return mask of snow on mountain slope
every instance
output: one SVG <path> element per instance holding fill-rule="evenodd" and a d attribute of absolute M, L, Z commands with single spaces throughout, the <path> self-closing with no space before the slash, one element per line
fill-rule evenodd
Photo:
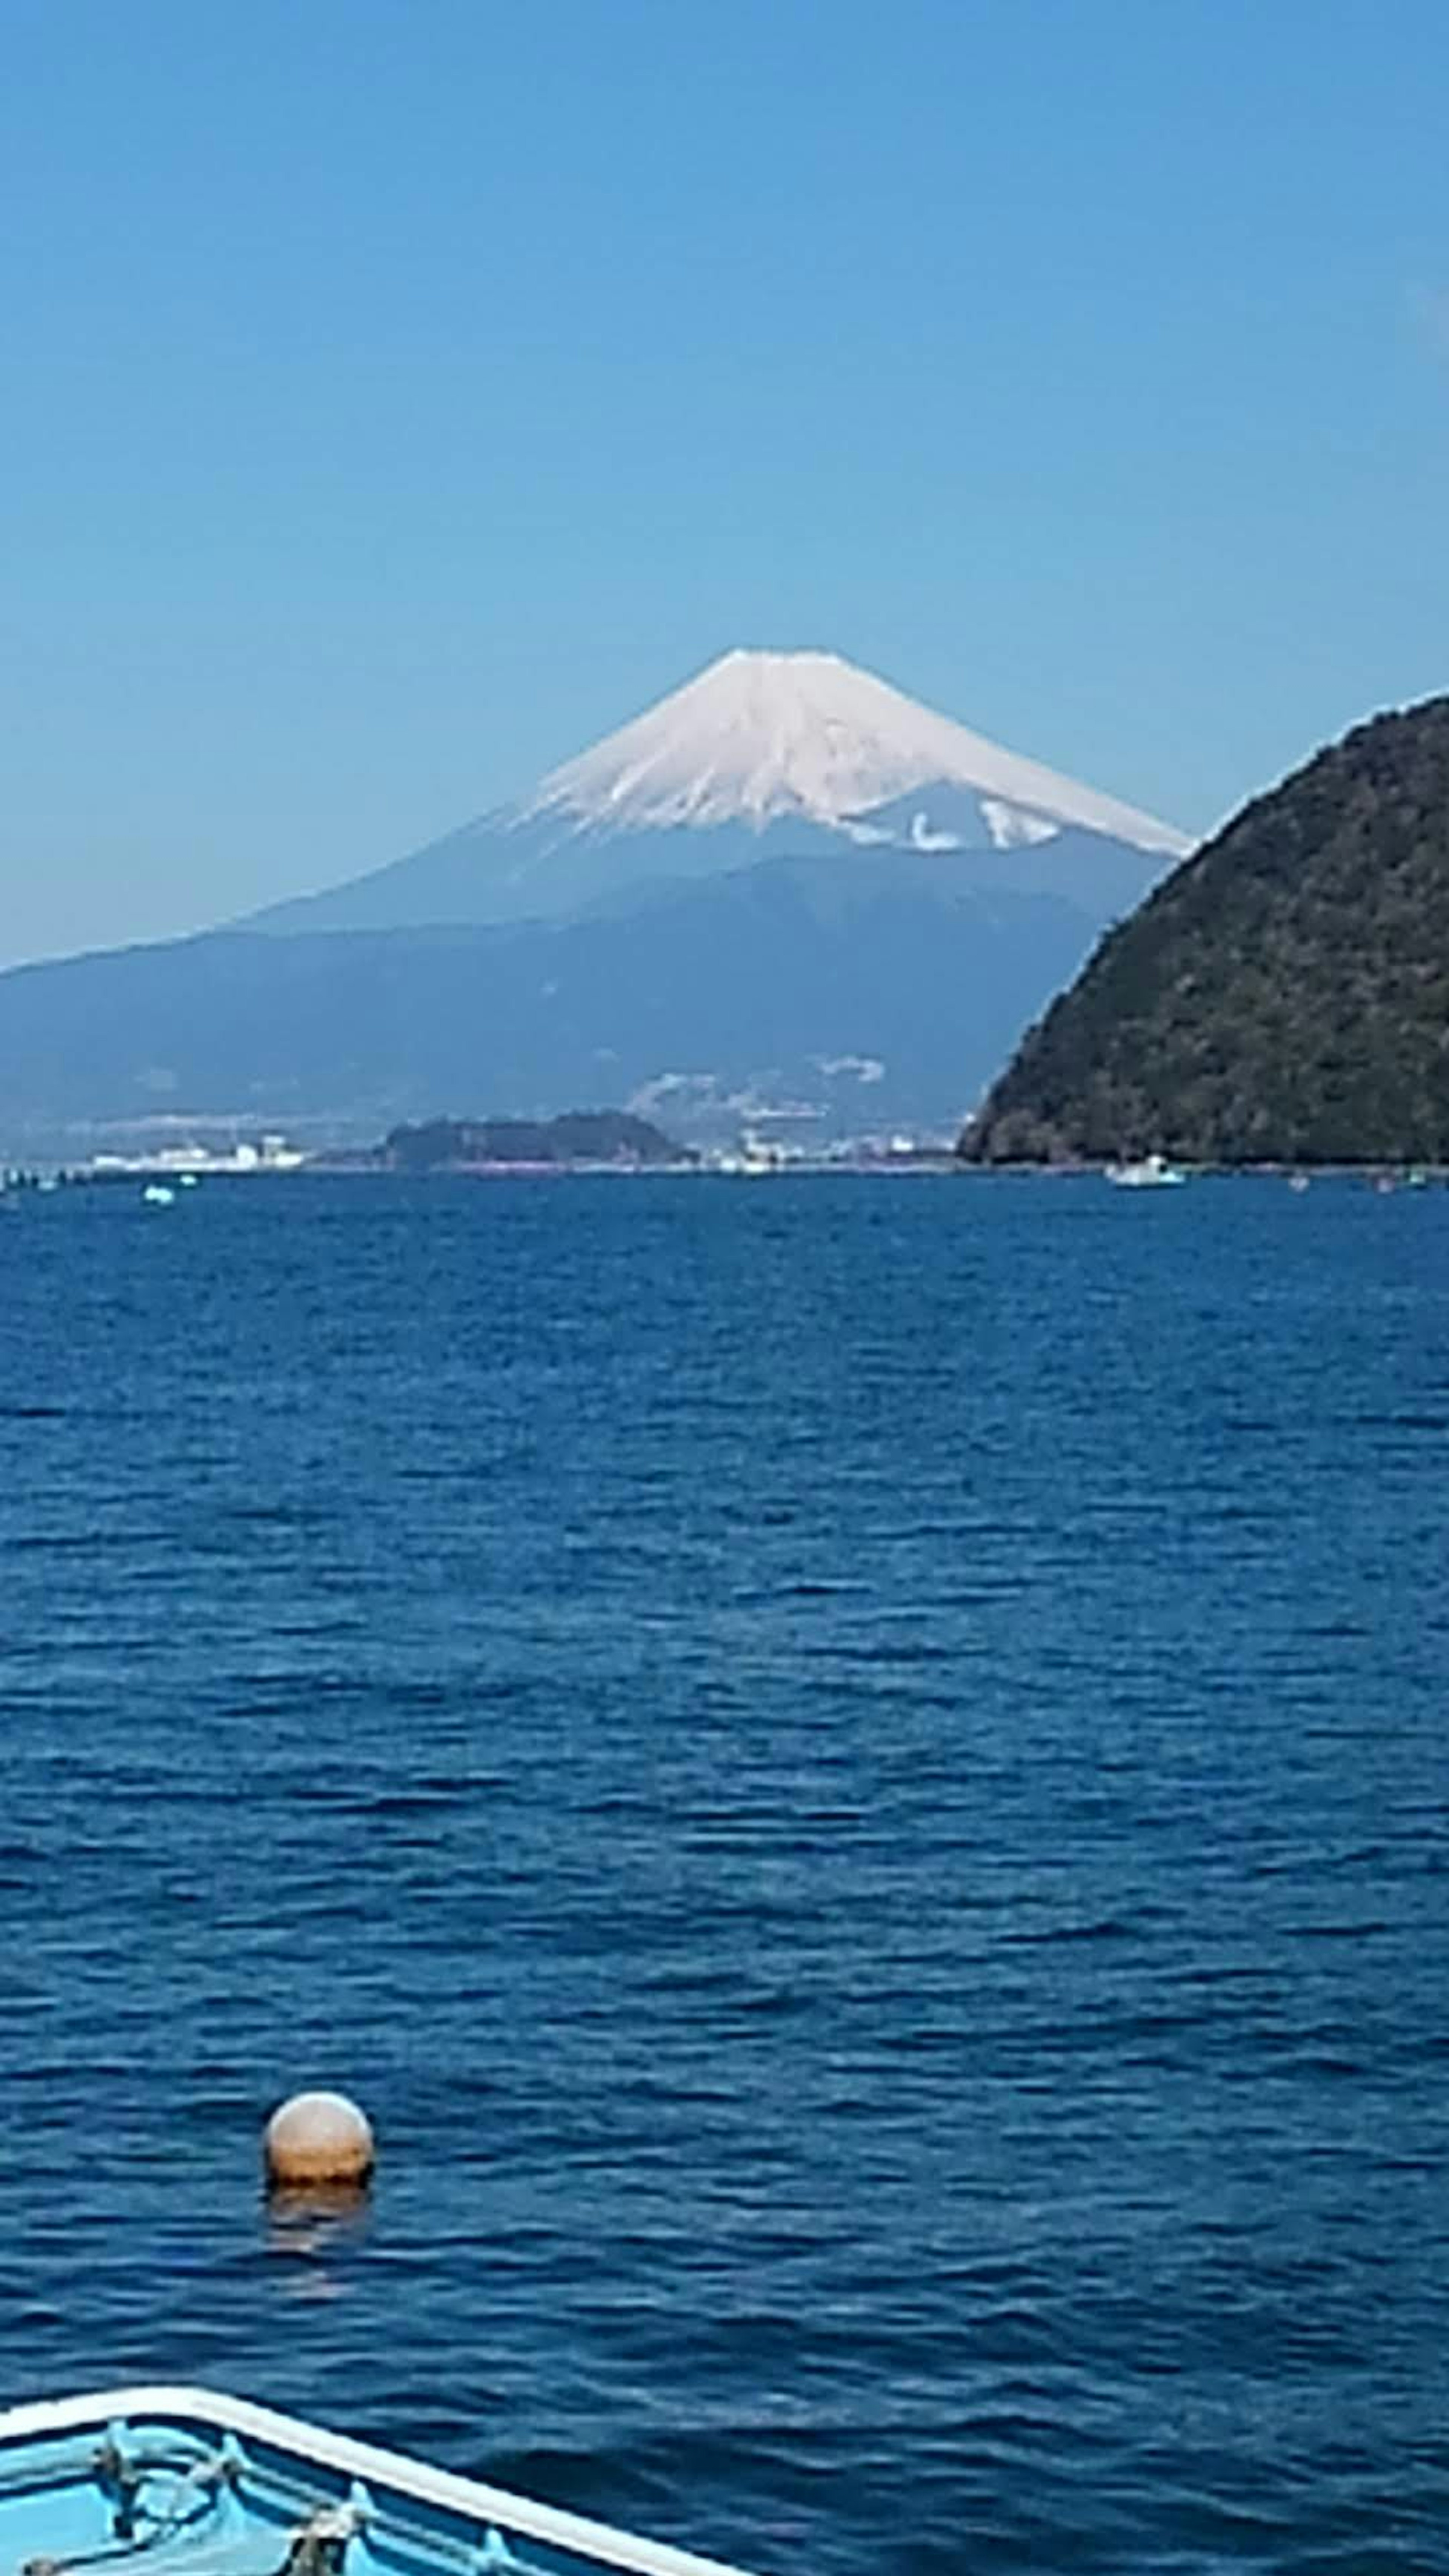
<path fill-rule="evenodd" d="M 1159 820 L 1002 749 L 828 652 L 732 652 L 582 755 L 553 770 L 529 796 L 486 814 L 410 855 L 340 886 L 267 909 L 253 926 L 283 932 L 573 918 L 660 879 L 700 880 L 769 859 L 864 848 L 957 854 L 976 882 L 1010 893 L 1042 882 L 1038 860 L 1056 875 L 1051 887 L 1101 925 L 1140 900 L 1164 866 L 1187 851 L 1188 841 Z"/>
<path fill-rule="evenodd" d="M 1158 820 L 998 747 L 831 653 L 735 651 L 587 752 L 552 772 L 520 813 L 525 821 L 551 814 L 607 830 L 698 828 L 745 820 L 755 827 L 792 817 L 848 831 L 873 809 L 929 784 L 969 787 L 985 800 L 985 818 L 999 846 L 1045 837 L 1064 824 L 1075 824 L 1157 854 L 1184 855 L 1188 840 Z"/>
<path fill-rule="evenodd" d="M 669 1124 L 691 1099 L 712 1118 L 792 1104 L 826 1134 L 894 1122 L 952 1125 L 1111 922 L 1130 913 L 1184 845 L 1164 824 L 997 747 L 829 654 L 733 653 L 513 803 L 354 881 L 280 907 L 231 932 L 0 978 L 0 1103 L 32 1132 L 69 1121 L 241 1102 L 248 1116 L 315 1117 L 333 1132 L 367 1132 L 447 1105 L 484 1114 L 522 1114 L 669 1089 Z"/>

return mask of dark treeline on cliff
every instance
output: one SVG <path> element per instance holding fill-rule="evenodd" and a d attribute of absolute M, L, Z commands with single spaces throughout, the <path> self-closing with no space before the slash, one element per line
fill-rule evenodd
<path fill-rule="evenodd" d="M 1368 722 L 1243 811 L 1106 937 L 1076 982 L 1028 1035 L 961 1142 L 964 1156 L 986 1162 L 1106 1158 L 1158 1149 L 1181 1159 L 1215 1162 L 1449 1161 L 1449 697 Z"/>
<path fill-rule="evenodd" d="M 548 1120 L 500 1119 L 440 1119 L 393 1129 L 382 1150 L 382 1159 L 395 1169 L 416 1171 L 484 1165 L 595 1164 L 663 1164 L 685 1160 L 680 1148 L 652 1123 L 625 1111 L 569 1112 Z"/>

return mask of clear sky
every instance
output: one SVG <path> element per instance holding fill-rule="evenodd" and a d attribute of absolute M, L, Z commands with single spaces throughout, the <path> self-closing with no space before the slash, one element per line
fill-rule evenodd
<path fill-rule="evenodd" d="M 735 643 L 835 648 L 1012 747 L 1198 829 L 1363 712 L 1449 686 L 1449 6 L 1434 0 L 0 0 L 0 961 L 186 928 L 382 862 L 511 792 Z"/>

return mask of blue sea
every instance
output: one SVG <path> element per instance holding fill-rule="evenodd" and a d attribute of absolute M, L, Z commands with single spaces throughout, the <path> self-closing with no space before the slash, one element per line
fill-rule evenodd
<path fill-rule="evenodd" d="M 211 2383 L 778 2576 L 1262 2569 L 1344 2576 L 1449 2568 L 1449 1192 L 1229 1180 L 1140 1195 L 1082 1180 L 902 1179 L 214 1182 L 158 1211 L 129 1189 L 66 1192 L 0 1213 L 0 2399 L 148 2377 Z M 317 2083 L 355 2092 L 382 2142 L 371 2209 L 353 2218 L 268 2210 L 257 2184 L 260 2126 L 282 2094 Z"/>

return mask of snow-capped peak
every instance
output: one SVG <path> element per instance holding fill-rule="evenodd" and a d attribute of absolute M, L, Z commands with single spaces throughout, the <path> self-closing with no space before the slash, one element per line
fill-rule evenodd
<path fill-rule="evenodd" d="M 549 774 L 526 809 L 525 819 L 548 815 L 611 831 L 745 823 L 758 830 L 775 821 L 801 819 L 840 829 L 920 787 L 950 785 L 977 793 L 993 840 L 1004 845 L 1049 837 L 1064 825 L 1078 825 L 1154 853 L 1181 855 L 1190 845 L 1183 836 L 1154 818 L 1017 756 L 898 692 L 882 680 L 830 653 L 736 650 L 588 751 Z"/>

